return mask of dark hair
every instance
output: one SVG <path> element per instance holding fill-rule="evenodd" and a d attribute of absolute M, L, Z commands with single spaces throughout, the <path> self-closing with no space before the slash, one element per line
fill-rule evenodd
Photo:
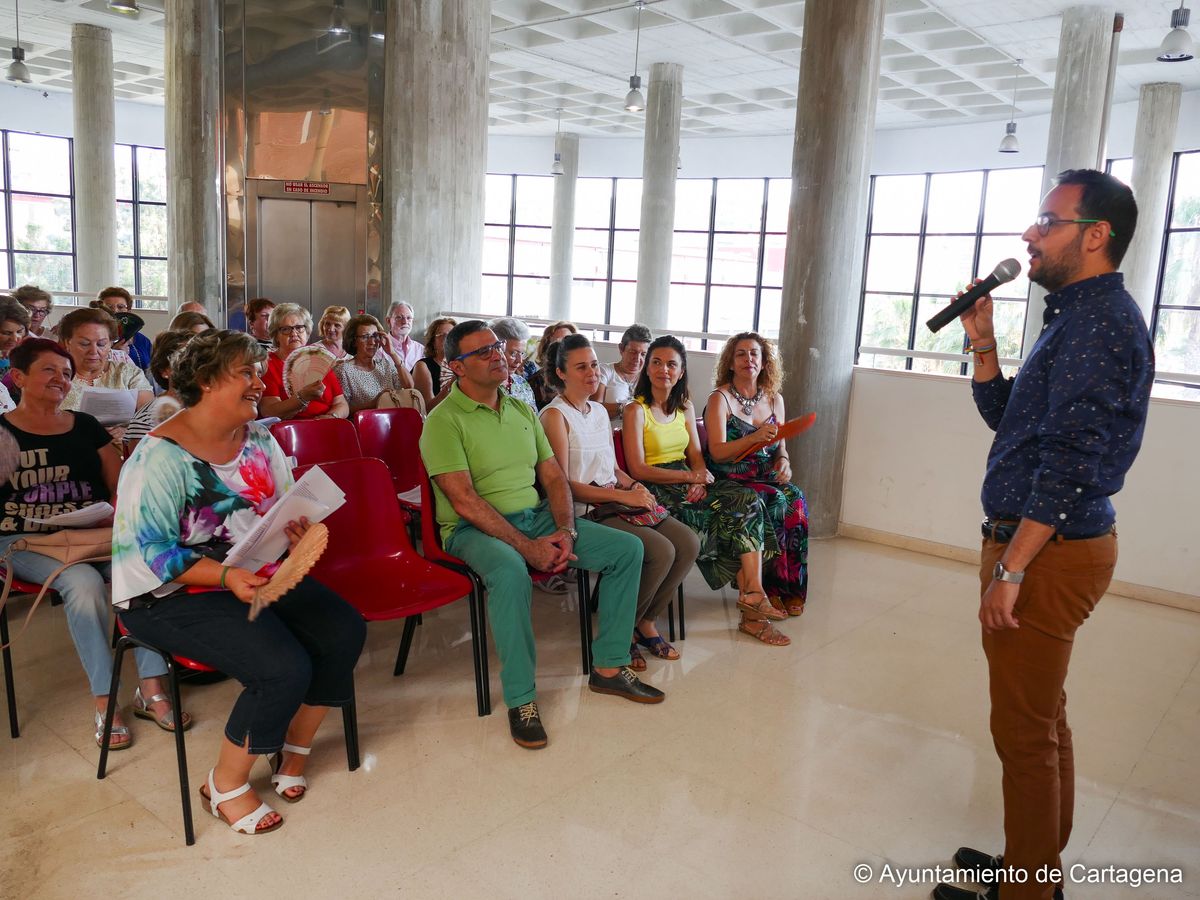
<path fill-rule="evenodd" d="M 536 364 L 540 367 L 550 368 L 549 348 L 553 342 L 551 338 L 555 331 L 565 328 L 572 333 L 578 333 L 578 329 L 572 322 L 564 320 L 558 320 L 547 325 L 536 347 L 534 355 Z"/>
<path fill-rule="evenodd" d="M 248 333 L 226 329 L 213 329 L 193 336 L 171 359 L 171 384 L 185 406 L 190 408 L 200 402 L 203 387 L 215 381 L 238 365 L 246 362 L 257 363 L 267 358 L 266 350 Z"/>
<path fill-rule="evenodd" d="M 23 304 L 42 301 L 46 301 L 49 305 L 49 309 L 53 310 L 54 304 L 52 295 L 48 292 L 35 285 L 27 284 L 18 287 L 11 292 L 13 297 Z"/>
<path fill-rule="evenodd" d="M 109 297 L 120 297 L 124 299 L 132 311 L 133 305 L 133 298 L 129 291 L 119 286 L 113 286 L 105 288 L 98 292 L 96 300 L 102 304 L 104 300 Z"/>
<path fill-rule="evenodd" d="M 548 364 L 545 368 L 545 380 L 561 393 L 565 387 L 565 382 L 558 373 L 559 368 L 565 370 L 567 358 L 572 351 L 591 347 L 590 341 L 582 334 L 574 333 L 566 336 L 559 341 L 552 343 L 547 350 L 547 358 Z"/>
<path fill-rule="evenodd" d="M 640 374 L 633 393 L 634 398 L 649 405 L 654 401 L 649 376 L 649 360 L 657 349 L 667 348 L 675 351 L 681 358 L 683 370 L 679 379 L 664 402 L 664 413 L 672 414 L 689 402 L 688 378 L 686 350 L 681 342 L 672 335 L 663 335 L 651 342 L 647 352 L 647 362 Z"/>
<path fill-rule="evenodd" d="M 0 322 L 9 321 L 15 321 L 28 331 L 31 319 L 29 311 L 16 299 L 8 295 L 0 295 Z"/>
<path fill-rule="evenodd" d="M 459 324 L 456 319 L 449 317 L 437 317 L 430 322 L 426 329 L 424 337 L 424 358 L 436 360 L 436 333 L 443 325 L 448 323 L 455 327 Z M 444 344 L 443 351 L 445 358 L 449 361 L 450 355 L 446 352 Z M 464 332 L 460 338 L 467 335 L 474 332 Z M 481 323 L 485 328 L 487 323 Z"/>
<path fill-rule="evenodd" d="M 245 316 L 248 322 L 254 319 L 264 308 L 276 306 L 274 301 L 265 297 L 258 297 L 250 300 L 245 304 Z"/>
<path fill-rule="evenodd" d="M 161 333 L 154 339 L 149 366 L 150 373 L 156 383 L 165 390 L 170 388 L 169 377 L 163 373 L 172 368 L 172 356 L 194 337 L 192 332 L 185 330 L 168 330 Z"/>
<path fill-rule="evenodd" d="M 102 325 L 108 329 L 111 338 L 115 340 L 118 333 L 118 324 L 111 314 L 102 309 L 84 308 L 78 308 L 65 315 L 59 323 L 59 339 L 64 344 L 72 337 L 75 331 L 84 326 L 90 324 Z"/>
<path fill-rule="evenodd" d="M 349 354 L 354 355 L 356 351 L 358 329 L 368 325 L 374 325 L 382 334 L 386 330 L 375 316 L 367 314 L 353 316 L 347 323 L 344 328 L 342 343 L 343 349 Z"/>
<path fill-rule="evenodd" d="M 466 337 L 489 328 L 488 323 L 482 320 L 472 319 L 457 323 L 444 339 L 443 353 L 447 365 L 460 354 L 460 343 Z M 431 339 L 426 345 L 427 351 L 426 358 L 433 358 L 428 350 L 433 344 Z M 434 320 L 438 322 L 453 321 L 452 319 L 443 318 Z M 429 333 L 433 334 L 436 330 L 432 326 Z"/>
<path fill-rule="evenodd" d="M 1082 189 L 1077 209 L 1080 218 L 1093 218 L 1107 222 L 1110 226 L 1110 236 L 1105 248 L 1106 255 L 1110 263 L 1115 267 L 1120 265 L 1131 241 L 1137 224 L 1138 212 L 1137 204 L 1130 187 L 1110 174 L 1091 169 L 1068 169 L 1058 174 L 1053 181 L 1055 186 L 1079 185 Z"/>
<path fill-rule="evenodd" d="M 73 376 L 74 372 L 74 363 L 69 354 L 58 342 L 46 338 L 30 337 L 18 344 L 9 354 L 9 358 L 12 368 L 17 369 L 27 374 L 37 358 L 46 353 L 51 353 L 64 358 L 70 363 Z"/>
<path fill-rule="evenodd" d="M 643 325 L 635 324 L 628 327 L 622 335 L 619 343 L 619 347 L 622 353 L 629 342 L 643 342 L 648 343 L 653 340 L 652 334 L 649 328 Z"/>
<path fill-rule="evenodd" d="M 215 325 L 207 315 L 193 311 L 185 311 L 177 314 L 172 320 L 168 328 L 170 330 L 189 330 L 193 328 L 197 325 L 204 325 L 210 329 L 215 328 Z"/>

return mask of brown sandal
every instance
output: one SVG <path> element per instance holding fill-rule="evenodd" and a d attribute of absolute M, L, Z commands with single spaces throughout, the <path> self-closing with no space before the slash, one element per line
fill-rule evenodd
<path fill-rule="evenodd" d="M 637 644 L 633 643 L 630 648 L 630 661 L 629 668 L 636 672 L 646 671 L 647 667 L 647 663 Z"/>
<path fill-rule="evenodd" d="M 774 608 L 765 593 L 761 591 L 747 591 L 739 593 L 737 608 L 742 612 L 747 615 L 754 621 L 761 621 L 765 620 L 778 621 L 785 620 L 788 616 L 786 612 Z M 745 598 L 755 594 L 760 595 L 762 599 L 756 604 L 748 603 Z"/>
<path fill-rule="evenodd" d="M 797 617 L 803 614 L 806 604 L 806 600 L 799 597 L 784 597 L 780 599 L 782 607 L 790 617 Z"/>
<path fill-rule="evenodd" d="M 791 642 L 790 638 L 782 633 L 769 622 L 764 620 L 743 620 L 738 624 L 738 630 L 749 635 L 770 646 L 788 646 Z M 755 630 L 747 626 L 760 626 Z"/>

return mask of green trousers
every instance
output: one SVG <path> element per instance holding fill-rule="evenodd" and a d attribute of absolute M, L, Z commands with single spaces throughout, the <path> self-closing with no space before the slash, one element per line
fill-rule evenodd
<path fill-rule="evenodd" d="M 500 656 L 504 700 L 509 709 L 535 700 L 536 652 L 531 617 L 532 583 L 525 559 L 513 547 L 461 520 L 446 542 L 446 550 L 464 560 L 484 581 L 487 591 L 487 610 L 496 647 Z M 599 589 L 599 626 L 592 644 L 593 665 L 602 668 L 626 666 L 630 661 L 629 649 L 634 623 L 644 547 L 637 537 L 579 518 L 574 524 L 580 535 L 573 550 L 577 558 L 569 566 L 603 574 Z M 549 535 L 558 528 L 545 500 L 536 506 L 504 517 L 517 529 L 531 539 Z"/>

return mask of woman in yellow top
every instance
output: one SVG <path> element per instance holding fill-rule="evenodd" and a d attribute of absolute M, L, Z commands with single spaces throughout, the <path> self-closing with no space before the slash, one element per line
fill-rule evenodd
<path fill-rule="evenodd" d="M 753 489 L 725 479 L 716 482 L 706 466 L 686 381 L 686 352 L 679 340 L 667 334 L 650 343 L 647 360 L 634 391 L 634 401 L 625 407 L 622 435 L 628 473 L 648 487 L 662 505 L 700 536 L 701 548 L 697 563 L 710 588 L 718 589 L 730 584 L 739 590 L 738 607 L 742 614 L 739 630 L 771 646 L 785 646 L 791 641 L 770 623 L 788 617 L 770 604 L 762 584 L 762 563 L 765 542 L 775 540 L 763 504 Z"/>

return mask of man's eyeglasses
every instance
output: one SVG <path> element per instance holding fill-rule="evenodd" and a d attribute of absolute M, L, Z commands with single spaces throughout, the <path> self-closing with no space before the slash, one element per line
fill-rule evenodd
<path fill-rule="evenodd" d="M 27 309 L 30 314 L 31 318 L 43 318 L 49 314 L 49 308 L 43 307 L 27 307 Z"/>
<path fill-rule="evenodd" d="M 1089 218 L 1079 219 L 1059 219 L 1053 216 L 1046 214 L 1041 214 L 1036 218 L 1034 223 L 1040 236 L 1044 237 L 1048 235 L 1051 228 L 1057 225 L 1066 224 L 1093 224 L 1106 221 L 1102 219 Z M 1110 237 L 1116 237 L 1116 232 L 1110 228 Z"/>
<path fill-rule="evenodd" d="M 307 333 L 309 327 L 303 324 L 298 325 L 288 326 L 281 326 L 277 329 L 277 333 L 281 334 L 296 335 Z"/>
<path fill-rule="evenodd" d="M 482 359 L 488 358 L 494 354 L 502 355 L 506 346 L 502 340 L 495 343 L 481 347 L 475 350 L 461 354 L 453 358 L 454 361 L 464 361 L 469 358 L 474 357 Z"/>

